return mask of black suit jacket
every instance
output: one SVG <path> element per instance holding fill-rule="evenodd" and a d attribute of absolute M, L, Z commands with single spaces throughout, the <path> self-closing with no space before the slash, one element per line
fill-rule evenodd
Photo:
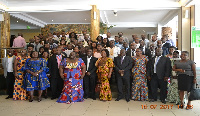
<path fill-rule="evenodd" d="M 55 54 L 51 56 L 49 60 L 49 72 L 51 76 L 51 78 L 60 78 L 60 76 L 58 66 L 56 55 Z M 66 57 L 62 55 L 62 59 L 63 59 Z"/>
<path fill-rule="evenodd" d="M 169 51 L 170 45 L 171 47 L 170 43 L 166 43 L 162 46 L 168 48 Z"/>
<path fill-rule="evenodd" d="M 164 56 L 161 56 L 156 66 L 156 73 L 158 77 L 158 79 L 164 79 L 164 77 L 169 77 L 171 73 L 171 62 L 169 58 Z M 154 69 L 155 57 L 154 57 L 150 59 L 147 65 L 147 76 L 153 77 L 154 71 Z"/>
<path fill-rule="evenodd" d="M 127 52 L 126 50 L 126 56 L 130 56 L 131 58 L 131 48 L 128 48 Z"/>
<path fill-rule="evenodd" d="M 147 56 L 148 56 L 148 59 L 151 58 L 151 53 L 150 49 L 146 48 L 145 47 L 145 55 L 144 52 L 142 52 L 142 54 Z M 139 48 L 143 49 L 140 47 L 139 47 Z"/>
<path fill-rule="evenodd" d="M 124 76 L 122 77 L 127 77 L 131 76 L 131 70 L 133 66 L 133 59 L 129 56 L 125 56 L 122 65 L 121 62 L 121 57 L 119 56 L 114 58 L 114 62 L 115 68 L 114 66 L 115 73 L 117 77 L 120 76 L 121 76 L 118 71 L 120 70 L 124 70 Z"/>
<path fill-rule="evenodd" d="M 98 59 L 94 57 L 93 56 L 90 60 L 89 66 L 87 71 L 87 56 L 83 57 L 82 59 L 84 62 L 85 63 L 87 72 L 90 72 L 91 74 L 91 76 L 96 76 L 96 72 L 97 68 L 95 65 L 95 64 L 97 60 Z"/>

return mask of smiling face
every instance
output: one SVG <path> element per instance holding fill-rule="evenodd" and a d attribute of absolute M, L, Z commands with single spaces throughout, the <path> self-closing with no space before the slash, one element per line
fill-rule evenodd
<path fill-rule="evenodd" d="M 183 51 L 181 54 L 180 58 L 183 60 L 187 60 L 189 58 L 189 54 Z"/>
<path fill-rule="evenodd" d="M 139 48 L 137 48 L 136 51 L 136 56 L 140 56 L 142 53 L 141 49 Z"/>
<path fill-rule="evenodd" d="M 102 50 L 101 55 L 103 58 L 107 57 L 106 53 L 107 52 L 103 51 Z"/>
<path fill-rule="evenodd" d="M 21 55 L 24 56 L 25 56 L 27 52 L 24 48 L 22 51 L 21 49 Z"/>
<path fill-rule="evenodd" d="M 42 58 L 48 58 L 48 54 L 49 56 L 48 52 L 44 52 L 42 56 L 44 57 Z"/>
<path fill-rule="evenodd" d="M 38 52 L 34 51 L 32 54 L 32 58 L 38 58 Z"/>

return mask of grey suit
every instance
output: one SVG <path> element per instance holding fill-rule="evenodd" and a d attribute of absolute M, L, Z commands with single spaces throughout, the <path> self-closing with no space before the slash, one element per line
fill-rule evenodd
<path fill-rule="evenodd" d="M 6 78 L 7 92 L 7 93 L 11 99 L 13 96 L 13 91 L 15 78 L 14 77 L 14 71 L 12 72 L 8 72 L 8 57 L 4 57 L 6 58 L 3 58 L 2 64 L 4 69 L 4 75 Z M 14 61 L 16 57 L 14 55 L 13 57 L 12 64 L 14 67 Z"/>
<path fill-rule="evenodd" d="M 4 76 L 7 77 L 7 73 L 8 63 L 8 57 L 6 57 L 2 59 L 2 63 L 4 70 Z M 13 66 L 14 64 L 14 59 L 17 57 L 13 56 Z"/>

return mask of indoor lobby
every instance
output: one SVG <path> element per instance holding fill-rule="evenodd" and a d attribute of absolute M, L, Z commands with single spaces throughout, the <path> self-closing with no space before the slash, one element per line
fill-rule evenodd
<path fill-rule="evenodd" d="M 161 85 L 157 88 L 158 95 L 153 95 L 158 97 L 156 101 L 151 101 L 150 97 L 145 100 L 135 100 L 127 98 L 118 99 L 119 87 L 117 80 L 116 71 L 112 76 L 109 72 L 108 84 L 110 87 L 111 100 L 105 101 L 99 98 L 99 91 L 96 85 L 94 86 L 96 93 L 92 98 L 86 97 L 80 102 L 72 102 L 58 103 L 59 97 L 53 97 L 51 74 L 57 71 L 64 78 L 66 74 L 61 74 L 61 67 L 65 66 L 62 61 L 58 61 L 63 65 L 57 64 L 56 68 L 53 65 L 46 76 L 49 84 L 44 90 L 41 99 L 37 97 L 41 93 L 34 90 L 34 96 L 31 101 L 30 92 L 25 100 L 15 100 L 7 95 L 7 78 L 5 78 L 5 73 L 10 73 L 9 71 L 5 72 L 5 67 L 3 62 L 5 58 L 10 58 L 9 53 L 12 48 L 15 55 L 22 54 L 25 48 L 30 56 L 26 56 L 27 59 L 33 56 L 34 51 L 39 51 L 38 53 L 42 58 L 48 44 L 51 49 L 46 53 L 50 56 L 54 56 L 54 43 L 51 43 L 51 39 L 57 38 L 60 43 L 57 43 L 55 49 L 58 49 L 61 45 L 62 37 L 66 38 L 63 49 L 68 50 L 69 43 L 74 47 L 70 53 L 66 52 L 67 58 L 71 57 L 71 53 L 76 53 L 74 48 L 77 48 L 79 57 L 83 49 L 79 47 L 79 43 L 85 42 L 89 44 L 84 46 L 85 54 L 87 54 L 86 47 L 93 49 L 93 43 L 97 44 L 95 49 L 98 51 L 98 37 L 102 37 L 102 47 L 107 49 L 109 42 L 114 40 L 116 46 L 124 48 L 125 42 L 131 50 L 132 43 L 136 43 L 137 38 L 142 42 L 142 34 L 149 43 L 154 37 L 159 41 L 166 37 L 172 46 L 181 53 L 183 51 L 189 51 L 188 59 L 194 62 L 196 69 L 196 82 L 200 85 L 200 34 L 200 0 L 0 0 L 0 21 L 1 22 L 0 47 L 0 116 L 187 116 L 200 116 L 200 100 L 193 100 L 188 110 L 187 104 L 188 102 L 188 95 L 184 92 L 184 102 L 185 106 L 182 109 L 179 104 L 181 100 L 176 96 L 178 100 L 174 102 L 170 102 L 166 95 L 165 102 L 161 101 Z M 21 33 L 25 41 L 25 46 L 21 47 L 14 47 L 14 41 Z M 37 38 L 41 39 L 40 43 L 44 50 L 41 54 L 39 49 L 34 45 L 31 53 L 28 49 L 29 45 L 36 42 Z M 132 80 L 129 91 L 131 95 L 134 93 L 131 88 L 137 88 L 134 84 L 134 74 L 131 74 Z M 121 87 L 125 96 L 126 92 L 126 82 L 123 81 Z M 166 93 L 170 91 L 170 78 L 167 79 L 168 84 Z M 116 41 L 120 42 L 121 36 L 124 43 L 120 46 L 116 45 Z M 113 65 L 114 72 L 116 69 L 115 58 L 113 57 L 114 64 Z M 72 33 L 76 33 L 74 38 L 78 40 L 71 40 Z M 146 87 L 148 78 L 145 71 Z M 121 77 L 126 74 L 126 70 L 125 73 L 119 73 Z M 16 58 L 13 64 L 17 67 Z M 86 65 L 86 75 L 89 69 Z M 104 47 L 103 40 L 107 39 Z M 37 74 L 31 74 L 38 76 L 42 67 Z M 15 78 L 20 74 L 14 73 Z M 84 82 L 82 89 L 85 89 L 85 83 Z M 137 49 L 135 49 L 135 53 L 137 56 Z M 133 66 L 130 70 L 134 72 Z M 66 86 L 62 87 L 64 92 Z M 102 52 L 98 53 L 103 57 Z M 81 70 L 84 71 L 81 63 Z M 84 40 L 80 42 L 82 36 Z M 118 36 L 119 40 L 114 39 Z M 148 50 L 151 44 L 148 44 Z M 117 55 L 121 55 L 121 51 Z M 18 68 L 14 68 L 12 72 Z M 49 64 L 54 64 L 49 61 Z M 124 63 L 121 60 L 121 65 Z M 111 67 L 108 67 L 110 72 Z M 99 84 L 96 79 L 96 84 Z M 178 92 L 178 85 L 176 81 L 177 87 Z M 23 64 L 28 65 L 27 62 Z M 155 68 L 153 72 L 155 75 Z M 87 61 L 88 57 L 85 56 Z M 141 46 L 141 42 L 138 47 Z M 49 57 L 48 60 L 52 59 Z M 68 38 L 70 42 L 66 39 Z"/>

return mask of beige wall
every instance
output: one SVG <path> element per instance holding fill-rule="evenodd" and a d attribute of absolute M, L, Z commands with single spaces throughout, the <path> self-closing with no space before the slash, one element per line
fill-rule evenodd
<path fill-rule="evenodd" d="M 10 30 L 10 34 L 12 35 L 16 35 L 17 37 L 18 33 L 22 33 L 24 38 L 25 38 L 26 42 L 28 42 L 30 38 L 32 38 L 36 35 L 37 36 L 41 33 L 40 29 L 16 29 L 14 30 Z"/>

